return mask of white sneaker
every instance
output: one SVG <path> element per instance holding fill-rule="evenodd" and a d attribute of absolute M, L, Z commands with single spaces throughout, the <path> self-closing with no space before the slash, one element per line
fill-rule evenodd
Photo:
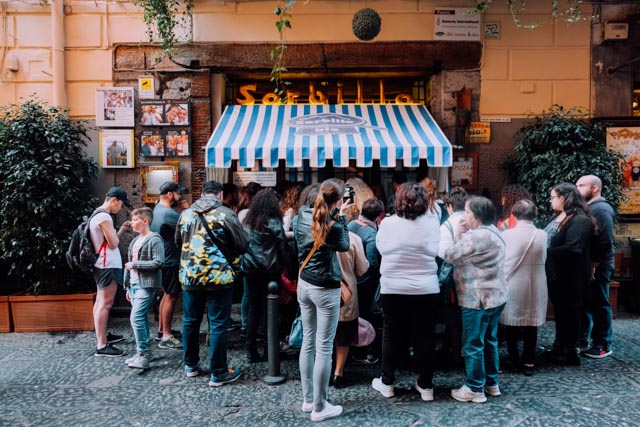
<path fill-rule="evenodd" d="M 501 395 L 501 392 L 499 388 L 499 385 L 495 384 L 497 385 L 486 385 L 485 388 L 485 394 L 490 395 L 488 396 L 496 397 Z"/>
<path fill-rule="evenodd" d="M 149 363 L 150 359 L 147 354 L 140 354 L 129 364 L 128 365 L 129 368 L 142 369 L 149 369 Z"/>
<path fill-rule="evenodd" d="M 302 412 L 307 413 L 311 413 L 313 409 L 313 402 L 304 402 L 301 408 Z"/>
<path fill-rule="evenodd" d="M 313 410 L 311 413 L 311 421 L 315 422 L 319 422 L 328 419 L 336 417 L 342 414 L 343 410 L 342 406 L 338 405 L 332 405 L 328 402 L 326 402 L 325 407 L 322 411 L 317 411 Z"/>
<path fill-rule="evenodd" d="M 485 403 L 487 399 L 484 392 L 475 392 L 465 385 L 463 385 L 458 389 L 451 389 L 451 395 L 454 399 L 463 402 Z"/>
<path fill-rule="evenodd" d="M 417 382 L 416 381 L 415 387 L 414 385 L 415 390 L 419 392 L 423 401 L 433 401 L 434 399 L 434 393 L 433 388 L 422 388 L 419 386 Z"/>
<path fill-rule="evenodd" d="M 377 378 L 374 378 L 372 382 L 372 387 L 376 390 L 380 392 L 383 396 L 389 398 L 394 397 L 394 386 L 392 385 L 385 385 L 382 381 L 381 377 Z"/>
<path fill-rule="evenodd" d="M 135 360 L 139 355 L 139 353 L 135 353 L 132 357 L 126 359 L 124 362 L 127 366 Z"/>

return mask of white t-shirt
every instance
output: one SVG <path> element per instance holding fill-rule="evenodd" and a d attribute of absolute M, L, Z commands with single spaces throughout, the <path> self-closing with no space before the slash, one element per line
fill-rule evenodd
<path fill-rule="evenodd" d="M 134 262 L 138 261 L 139 252 L 146 240 L 151 234 L 151 232 L 145 236 L 142 236 L 137 239 L 131 251 L 131 255 L 132 257 L 131 261 Z M 139 284 L 139 278 L 138 269 L 133 268 L 129 271 L 130 277 L 130 284 Z"/>
<path fill-rule="evenodd" d="M 111 215 L 105 212 L 100 212 L 91 219 L 89 227 L 90 229 L 90 236 L 95 249 L 97 252 L 99 250 L 103 242 L 105 242 L 104 235 L 99 225 L 104 222 L 108 222 L 111 227 L 114 227 Z M 118 247 L 112 249 L 106 244 L 105 246 L 106 252 L 103 248 L 98 255 L 98 258 L 95 264 L 95 267 L 100 269 L 113 268 L 122 268 L 122 258 Z"/>

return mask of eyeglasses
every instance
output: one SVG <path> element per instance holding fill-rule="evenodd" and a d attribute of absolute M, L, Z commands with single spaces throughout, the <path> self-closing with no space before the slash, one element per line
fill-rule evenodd
<path fill-rule="evenodd" d="M 556 198 L 559 198 L 560 196 L 555 195 L 557 196 L 552 195 L 549 200 L 550 201 L 551 201 Z"/>

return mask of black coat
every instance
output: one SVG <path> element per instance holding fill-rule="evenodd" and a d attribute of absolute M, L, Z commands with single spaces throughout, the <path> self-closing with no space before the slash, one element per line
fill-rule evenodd
<path fill-rule="evenodd" d="M 255 230 L 245 227 L 246 231 L 249 236 L 249 246 L 244 256 L 244 267 L 249 274 L 268 274 L 272 276 L 279 276 L 282 271 L 291 257 L 290 250 L 284 230 L 282 220 L 275 218 L 270 218 L 265 230 Z"/>

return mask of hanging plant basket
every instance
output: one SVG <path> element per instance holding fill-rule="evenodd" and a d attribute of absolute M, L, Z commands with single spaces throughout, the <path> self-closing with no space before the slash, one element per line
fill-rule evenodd
<path fill-rule="evenodd" d="M 376 11 L 370 8 L 364 8 L 355 13 L 352 23 L 352 29 L 355 36 L 359 39 L 365 41 L 373 40 L 379 33 L 381 29 L 381 17 Z"/>

